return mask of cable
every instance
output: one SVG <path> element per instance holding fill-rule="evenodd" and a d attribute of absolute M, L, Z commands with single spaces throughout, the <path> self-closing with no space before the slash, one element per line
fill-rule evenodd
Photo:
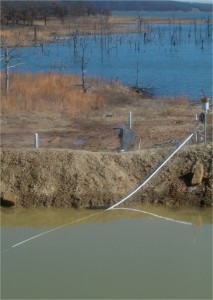
<path fill-rule="evenodd" d="M 115 210 L 127 210 L 137 212 L 141 212 L 145 214 L 147 214 L 153 216 L 157 218 L 164 219 L 168 221 L 170 221 L 183 224 L 188 225 L 192 225 L 192 223 L 183 221 L 177 220 L 170 218 L 158 215 L 158 214 L 151 213 L 146 211 L 132 208 L 112 208 Z"/>
<path fill-rule="evenodd" d="M 132 192 L 124 198 L 117 203 L 108 208 L 107 210 L 110 210 L 114 208 L 122 203 L 128 199 L 143 187 L 157 172 L 159 172 L 162 167 L 178 152 L 193 136 L 195 134 L 193 133 L 175 150 L 156 170 L 147 178 L 147 179 Z"/>
<path fill-rule="evenodd" d="M 78 222 L 92 217 L 96 215 L 100 214 L 113 209 L 128 199 L 143 187 L 156 173 L 160 171 L 160 170 L 177 152 L 193 137 L 194 133 L 193 133 L 186 139 L 185 139 L 183 143 L 165 160 L 147 179 L 132 192 L 121 200 L 103 211 L 93 214 L 90 215 L 76 220 L 57 227 L 51 229 L 36 235 L 30 238 L 24 240 L 18 243 L 11 246 L 8 250 L 11 248 L 14 248 L 23 244 L 31 240 L 39 237 L 49 233 L 60 229 L 67 226 Z M 141 211 L 143 212 L 156 217 L 165 219 L 170 221 L 174 221 L 173 219 L 164 217 L 151 213 L 145 211 Z M 192 223 L 186 223 L 188 222 L 177 221 L 180 223 L 186 224 L 188 225 Z M 138 211 L 140 210 L 132 209 L 127 209 L 130 210 L 134 211 Z M 7 249 L 6 249 L 1 252 L 5 252 Z M 124 208 L 119 208 L 122 209 L 126 209 Z"/>

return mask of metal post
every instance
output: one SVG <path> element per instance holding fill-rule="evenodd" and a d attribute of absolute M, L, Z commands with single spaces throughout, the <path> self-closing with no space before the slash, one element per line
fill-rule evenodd
<path fill-rule="evenodd" d="M 198 123 L 198 116 L 196 113 L 195 118 L 196 123 L 196 127 L 197 129 Z M 198 139 L 197 135 L 197 131 L 196 129 L 195 135 L 195 141 L 197 144 Z"/>
<path fill-rule="evenodd" d="M 132 115 L 130 111 L 129 114 L 129 129 L 132 129 Z"/>
<path fill-rule="evenodd" d="M 34 144 L 35 148 L 39 148 L 38 135 L 38 133 L 34 133 Z"/>
<path fill-rule="evenodd" d="M 207 111 L 205 111 L 204 114 L 205 114 L 204 123 L 204 142 L 206 142 L 206 123 Z"/>
<path fill-rule="evenodd" d="M 207 138 L 206 134 L 207 128 L 206 129 L 207 125 L 207 113 L 209 109 L 209 104 L 210 98 L 206 97 L 205 96 L 203 90 L 201 90 L 203 95 L 203 97 L 201 99 L 202 108 L 204 112 L 204 141 L 205 143 Z"/>

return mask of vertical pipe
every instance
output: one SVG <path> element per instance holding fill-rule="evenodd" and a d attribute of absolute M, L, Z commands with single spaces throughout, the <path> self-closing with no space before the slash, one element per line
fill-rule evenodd
<path fill-rule="evenodd" d="M 129 123 L 129 129 L 132 129 L 132 115 L 130 111 L 129 113 L 129 121 L 128 119 Z"/>
<path fill-rule="evenodd" d="M 196 113 L 195 117 L 196 125 L 196 129 L 198 125 L 198 116 Z M 197 144 L 198 139 L 197 134 L 197 129 L 195 132 L 195 141 Z"/>
<path fill-rule="evenodd" d="M 35 148 L 39 148 L 38 135 L 38 133 L 34 133 L 34 144 Z"/>

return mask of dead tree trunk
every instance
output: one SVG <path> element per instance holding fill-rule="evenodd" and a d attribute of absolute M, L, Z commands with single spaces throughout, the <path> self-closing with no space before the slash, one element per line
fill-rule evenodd
<path fill-rule="evenodd" d="M 5 90 L 8 95 L 10 88 L 10 68 L 14 68 L 23 63 L 18 63 L 14 65 L 11 65 L 11 61 L 14 60 L 19 60 L 20 58 L 18 56 L 10 54 L 23 42 L 19 42 L 15 47 L 10 50 L 8 50 L 8 46 L 4 46 L 4 55 L 1 56 L 1 61 L 5 62 L 4 63 L 5 73 Z"/>
<path fill-rule="evenodd" d="M 9 92 L 10 81 L 9 72 L 9 65 L 10 59 L 9 54 L 7 46 L 5 49 L 5 87 L 7 95 Z"/>
<path fill-rule="evenodd" d="M 87 91 L 86 84 L 85 74 L 86 72 L 86 68 L 88 61 L 85 57 L 85 52 L 87 45 L 88 44 L 86 44 L 83 49 L 82 57 L 81 62 L 82 79 L 82 88 L 84 93 L 88 92 Z"/>

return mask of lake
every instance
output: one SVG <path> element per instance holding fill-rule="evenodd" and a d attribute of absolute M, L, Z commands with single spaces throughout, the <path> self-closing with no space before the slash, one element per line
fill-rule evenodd
<path fill-rule="evenodd" d="M 193 22 L 189 24 L 144 24 L 145 31 L 140 34 L 138 32 L 123 34 L 91 35 L 78 36 L 77 50 L 74 54 L 74 47 L 72 38 L 66 35 L 50 43 L 36 47 L 20 48 L 15 51 L 17 56 L 22 64 L 13 70 L 25 72 L 57 72 L 81 74 L 82 58 L 84 58 L 84 71 L 86 78 L 92 76 L 109 80 L 117 80 L 129 86 L 134 86 L 137 84 L 141 87 L 147 88 L 157 96 L 172 96 L 185 95 L 192 99 L 199 100 L 202 95 L 201 88 L 207 96 L 212 97 L 212 24 Z M 131 26 L 127 24 L 123 26 Z M 4 68 L 3 63 L 1 68 Z"/>
<path fill-rule="evenodd" d="M 5 299 L 162 299 L 212 299 L 212 212 L 211 208 L 198 209 L 194 208 L 175 208 L 171 209 L 159 206 L 144 205 L 136 207 L 137 211 L 125 210 L 113 210 L 109 211 L 93 210 L 56 209 L 52 208 L 44 209 L 1 209 L 1 235 L 2 261 L 1 296 Z M 37 235 L 41 235 L 33 239 L 29 239 Z M 158 217 L 149 214 L 156 214 Z M 21 244 L 17 243 L 26 240 Z"/>
<path fill-rule="evenodd" d="M 197 19 L 208 18 L 208 17 L 212 18 L 212 14 L 211 12 L 193 11 L 184 12 L 182 11 L 112 11 L 112 16 L 137 16 L 139 15 L 143 17 L 150 17 L 169 18 L 178 18 L 183 19 L 181 18 L 190 19 Z"/>

